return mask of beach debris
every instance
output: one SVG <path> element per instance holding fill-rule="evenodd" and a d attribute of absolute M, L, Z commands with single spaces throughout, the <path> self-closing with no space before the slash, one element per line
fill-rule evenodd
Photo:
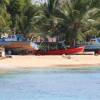
<path fill-rule="evenodd" d="M 71 59 L 71 55 L 69 55 L 63 54 L 62 57 L 69 59 Z"/>

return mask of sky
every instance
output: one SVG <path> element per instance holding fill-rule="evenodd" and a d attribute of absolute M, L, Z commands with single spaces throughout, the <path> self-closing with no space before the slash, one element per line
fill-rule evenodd
<path fill-rule="evenodd" d="M 47 0 L 32 0 L 33 3 L 43 3 Z"/>

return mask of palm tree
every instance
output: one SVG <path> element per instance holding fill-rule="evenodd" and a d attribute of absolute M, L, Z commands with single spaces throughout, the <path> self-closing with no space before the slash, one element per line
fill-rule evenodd
<path fill-rule="evenodd" d="M 42 10 L 39 10 L 35 15 L 33 18 L 33 25 L 35 25 L 35 28 L 38 27 L 37 29 L 41 29 L 39 30 L 45 33 L 53 33 L 53 36 L 55 32 L 56 33 L 60 35 L 65 33 L 67 41 L 69 42 L 71 46 L 74 46 L 75 44 L 75 42 L 78 38 L 80 34 L 81 38 L 87 30 L 84 30 L 84 28 L 88 26 L 91 27 L 95 27 L 98 23 L 99 24 L 98 22 L 100 14 L 100 11 L 99 6 L 97 9 L 96 3 L 94 6 L 94 0 L 66 0 L 66 2 L 62 3 L 63 4 L 59 6 L 59 0 L 48 0 L 48 2 L 43 5 L 42 6 Z M 95 22 L 95 26 L 94 25 Z"/>
<path fill-rule="evenodd" d="M 6 8 L 6 6 L 9 5 L 10 0 L 0 0 L 0 6 L 2 6 L 5 10 Z"/>
<path fill-rule="evenodd" d="M 55 33 L 56 29 L 57 31 L 57 26 L 58 22 L 61 22 L 60 18 L 59 18 L 55 16 L 54 16 L 56 5 L 58 4 L 58 0 L 47 0 L 49 1 L 44 4 L 41 4 L 40 8 L 34 15 L 32 21 L 32 23 L 34 27 L 33 27 L 35 31 L 43 33 L 46 35 L 46 33 L 49 33 L 50 35 L 54 35 L 50 33 Z"/>
<path fill-rule="evenodd" d="M 10 16 L 7 11 L 7 7 L 9 4 L 9 0 L 0 0 L 0 31 L 3 32 L 7 32 L 5 31 L 9 30 L 10 22 Z"/>
<path fill-rule="evenodd" d="M 73 45 L 75 44 L 75 40 L 79 37 L 77 37 L 79 32 L 82 30 L 82 26 L 86 26 L 91 23 L 92 26 L 93 22 L 96 24 L 97 24 L 97 20 L 99 17 L 98 13 L 99 15 L 100 13 L 100 9 L 93 6 L 94 1 L 93 3 L 92 0 L 77 0 L 71 1 L 71 0 L 69 1 L 64 4 L 63 5 L 60 11 L 65 16 L 64 21 L 65 23 L 66 21 L 65 25 L 67 25 L 67 30 L 65 30 L 69 33 L 67 34 L 66 34 L 69 38 L 70 45 L 74 46 Z M 95 18 L 96 17 L 98 18 Z"/>
<path fill-rule="evenodd" d="M 10 3 L 9 7 L 8 8 L 8 12 L 10 13 L 11 17 L 12 24 L 11 27 L 15 33 L 21 33 L 25 35 L 31 32 L 32 30 L 32 28 L 31 21 L 34 14 L 35 11 L 36 13 L 36 7 L 32 5 L 31 0 L 11 0 Z"/>

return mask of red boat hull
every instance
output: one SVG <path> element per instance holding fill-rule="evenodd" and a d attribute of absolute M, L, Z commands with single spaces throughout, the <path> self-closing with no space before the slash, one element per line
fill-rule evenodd
<path fill-rule="evenodd" d="M 45 52 L 41 51 L 38 51 L 37 54 L 44 55 L 56 55 L 69 54 L 82 54 L 84 51 L 84 47 L 78 47 L 74 48 L 70 48 L 63 50 L 50 50 Z"/>

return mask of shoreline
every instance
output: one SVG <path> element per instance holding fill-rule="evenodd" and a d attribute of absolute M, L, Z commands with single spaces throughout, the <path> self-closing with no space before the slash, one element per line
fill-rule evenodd
<path fill-rule="evenodd" d="M 78 69 L 76 68 L 81 68 L 96 67 L 100 67 L 100 56 L 98 55 L 99 56 L 91 55 L 69 55 L 71 56 L 67 55 L 62 55 L 50 56 L 52 55 L 48 56 L 38 56 L 32 55 L 22 56 L 18 55 L 20 56 L 12 56 L 12 58 L 7 58 L 0 60 L 0 69 L 3 70 L 7 70 L 22 69 L 29 69 L 33 68 L 31 69 L 36 68 L 38 69 L 42 68 L 40 69 L 49 68 L 69 68 L 67 69 L 71 68 Z"/>

